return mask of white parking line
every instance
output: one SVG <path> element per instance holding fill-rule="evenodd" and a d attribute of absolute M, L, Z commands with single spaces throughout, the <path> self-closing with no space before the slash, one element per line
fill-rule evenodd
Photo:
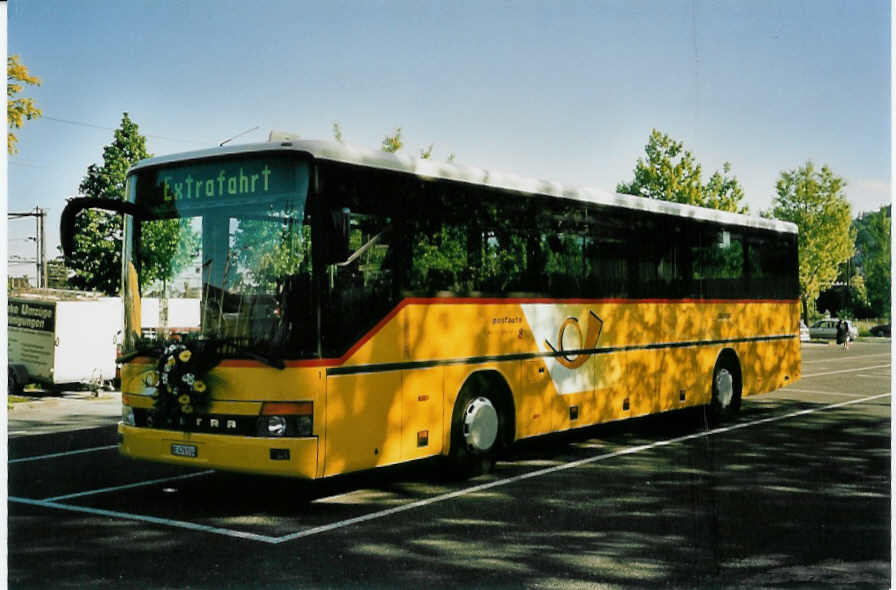
<path fill-rule="evenodd" d="M 827 358 L 808 361 L 803 361 L 803 365 L 818 363 L 825 363 L 845 361 L 855 361 L 857 357 L 851 355 L 838 358 Z M 886 353 L 878 353 L 866 355 L 862 355 L 858 358 L 865 359 L 876 357 L 885 356 L 889 357 L 892 354 L 888 352 Z"/>
<path fill-rule="evenodd" d="M 34 461 L 67 456 L 104 450 L 114 449 L 118 449 L 118 443 L 114 445 L 111 445 L 91 448 L 72 451 L 49 454 L 37 456 L 15 459 L 7 461 L 9 464 Z"/>
<path fill-rule="evenodd" d="M 231 537 L 276 544 L 304 538 L 423 507 L 487 490 L 613 458 L 632 454 L 695 439 L 788 419 L 832 409 L 858 404 L 890 396 L 890 392 L 879 394 L 756 420 L 628 448 L 530 472 L 512 477 L 482 484 L 383 510 L 278 537 L 274 537 L 203 525 L 135 514 L 64 504 L 48 500 L 34 500 L 25 498 L 9 497 L 9 501 L 42 507 L 145 522 L 223 535 Z"/>
<path fill-rule="evenodd" d="M 104 488 L 54 497 L 44 499 L 45 502 L 53 502 L 61 500 L 99 494 L 113 491 L 117 491 L 166 482 L 192 478 L 213 473 L 213 470 L 207 470 L 198 472 L 164 478 L 162 478 L 117 486 Z"/>
<path fill-rule="evenodd" d="M 167 526 L 217 534 L 226 536 L 270 543 L 277 543 L 277 538 L 269 536 L 214 527 L 183 521 L 179 521 L 136 514 L 113 511 L 80 506 L 75 506 L 48 501 L 14 497 L 10 496 L 8 501 L 29 505 L 97 515 L 105 517 L 138 521 Z"/>
<path fill-rule="evenodd" d="M 828 395 L 858 398 L 867 396 L 864 394 L 857 394 L 849 393 L 814 390 L 787 387 L 778 391 L 785 393 L 790 392 L 806 393 L 824 395 Z"/>
<path fill-rule="evenodd" d="M 862 367 L 858 367 L 850 369 L 845 369 L 841 370 L 810 374 L 805 374 L 800 377 L 803 378 L 808 378 L 835 374 L 853 372 L 879 368 L 890 367 L 890 364 L 884 364 L 882 365 L 868 366 Z"/>

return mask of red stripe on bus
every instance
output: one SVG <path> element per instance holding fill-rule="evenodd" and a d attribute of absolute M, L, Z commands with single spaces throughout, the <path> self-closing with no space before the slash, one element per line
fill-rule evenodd
<path fill-rule="evenodd" d="M 593 299 L 562 299 L 540 298 L 407 298 L 398 304 L 398 309 L 408 304 L 530 304 L 598 304 L 613 303 L 618 304 L 630 303 L 634 304 L 655 303 L 670 304 L 681 303 L 728 304 L 747 303 L 776 303 L 787 304 L 798 303 L 800 299 L 698 299 L 694 298 L 688 299 L 664 299 L 660 298 L 652 299 L 611 298 Z"/>

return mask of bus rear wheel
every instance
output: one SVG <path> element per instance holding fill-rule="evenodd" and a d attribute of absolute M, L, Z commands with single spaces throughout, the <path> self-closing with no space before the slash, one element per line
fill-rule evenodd
<path fill-rule="evenodd" d="M 501 427 L 500 410 L 493 399 L 486 393 L 476 393 L 470 390 L 464 390 L 460 395 L 455 405 L 451 428 L 451 446 L 447 461 L 452 476 L 465 478 L 490 472 L 494 468 L 496 451 L 501 439 Z"/>
<path fill-rule="evenodd" d="M 740 366 L 735 355 L 722 353 L 717 361 L 713 372 L 712 383 L 712 399 L 709 406 L 708 416 L 710 424 L 714 426 L 730 420 L 736 415 L 740 408 L 742 388 Z"/>

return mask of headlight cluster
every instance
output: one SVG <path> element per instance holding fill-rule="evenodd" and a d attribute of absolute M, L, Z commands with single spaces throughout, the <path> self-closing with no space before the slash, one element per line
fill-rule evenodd
<path fill-rule="evenodd" d="M 264 403 L 257 424 L 257 436 L 264 437 L 305 437 L 312 436 L 313 428 L 313 402 L 279 402 L 277 403 Z"/>
<path fill-rule="evenodd" d="M 287 433 L 288 427 L 286 418 L 281 416 L 269 416 L 267 419 L 267 432 L 268 436 L 272 436 L 279 437 L 283 436 Z"/>

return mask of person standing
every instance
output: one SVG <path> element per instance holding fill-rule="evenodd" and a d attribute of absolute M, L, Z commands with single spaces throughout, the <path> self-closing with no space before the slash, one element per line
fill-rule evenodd
<path fill-rule="evenodd" d="M 840 319 L 837 324 L 836 329 L 836 338 L 837 344 L 843 346 L 844 350 L 848 350 L 848 343 L 849 339 L 848 334 L 848 327 L 844 319 Z"/>

